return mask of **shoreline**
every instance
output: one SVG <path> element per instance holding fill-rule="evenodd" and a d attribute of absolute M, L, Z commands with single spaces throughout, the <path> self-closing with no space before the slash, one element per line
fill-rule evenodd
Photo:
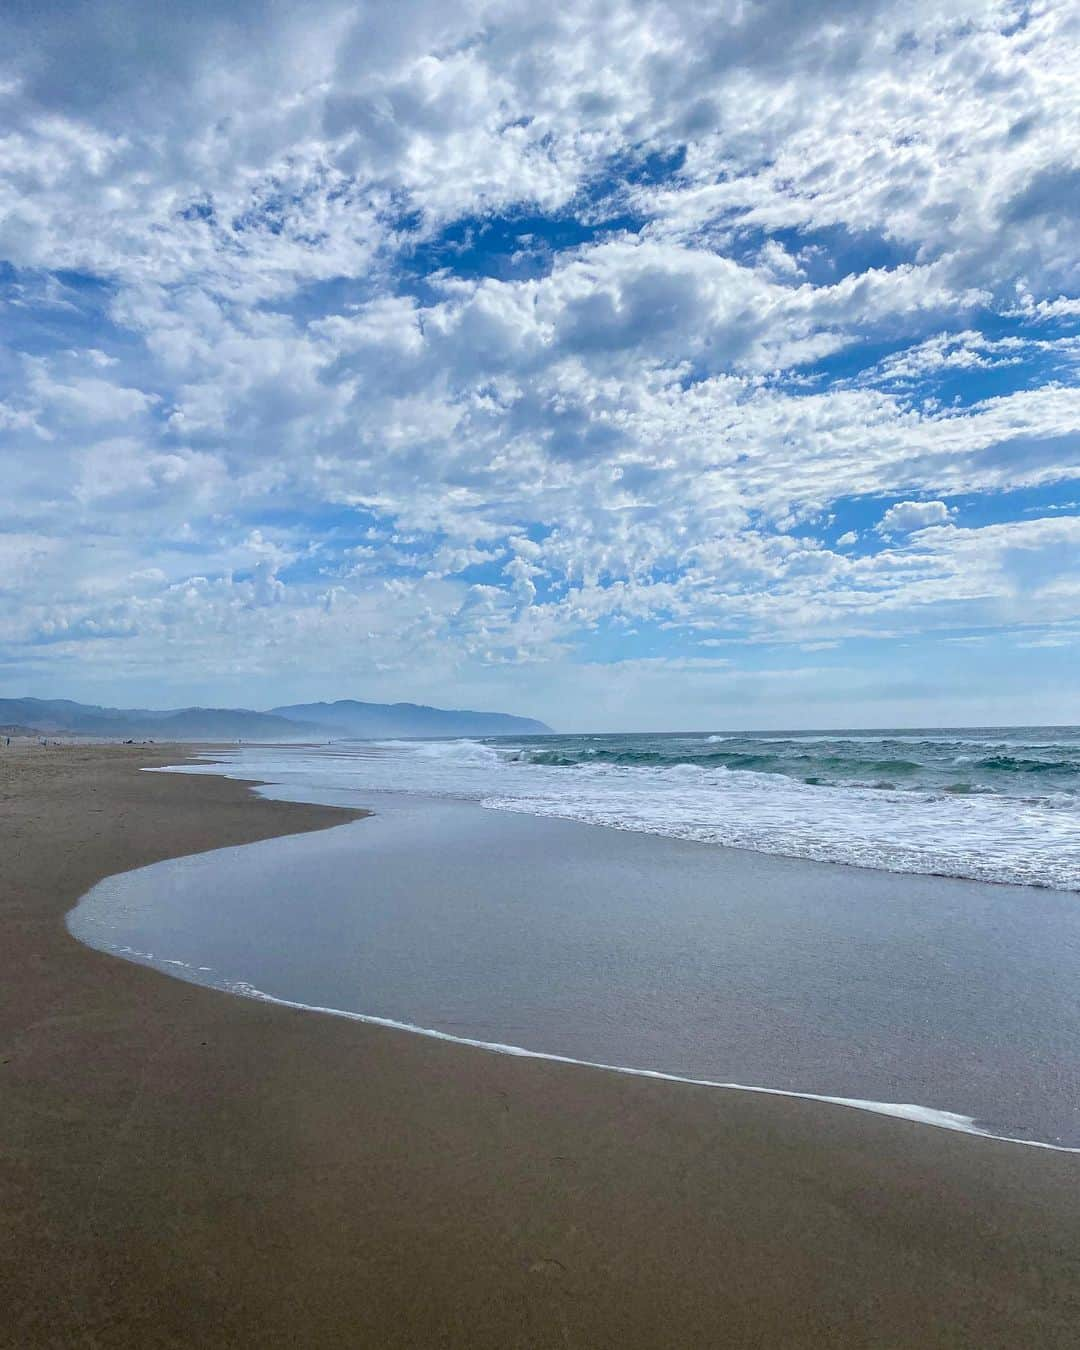
<path fill-rule="evenodd" d="M 5 1110 L 1 1124 L 0 1343 L 13 1345 L 370 1344 L 391 1345 L 958 1345 L 1071 1344 L 1080 1307 L 1080 1169 L 1072 1159 L 800 1100 L 730 1093 L 502 1054 L 298 1012 L 173 979 L 129 961 L 109 960 L 67 935 L 63 916 L 96 879 L 167 857 L 341 823 L 342 810 L 277 802 L 223 776 L 140 773 L 194 747 L 58 747 L 0 760 L 4 836 L 0 971 L 11 996 L 0 1022 Z"/>
<path fill-rule="evenodd" d="M 961 1071 L 947 1083 L 918 1075 L 909 1063 L 899 1062 L 890 1081 L 870 1078 L 842 1062 L 844 1055 L 823 1058 L 822 1044 L 811 1030 L 813 1010 L 807 1001 L 805 1058 L 818 1064 L 812 1075 L 776 1058 L 754 1063 L 744 1055 L 749 1032 L 711 1058 L 682 1058 L 681 1033 L 662 1050 L 654 1043 L 651 1052 L 631 1040 L 617 1045 L 587 1035 L 567 1040 L 560 1027 L 539 1021 L 519 1025 L 516 1015 L 461 1022 L 449 989 L 431 1002 L 425 989 L 407 986 L 399 998 L 368 978 L 365 997 L 350 1000 L 354 985 L 333 987 L 314 977 L 316 957 L 335 967 L 332 953 L 304 951 L 309 978 L 290 982 L 287 971 L 265 969 L 259 953 L 274 947 L 223 952 L 214 942 L 214 922 L 185 902 L 185 928 L 210 944 L 186 943 L 175 929 L 158 932 L 141 921 L 126 927 L 123 942 L 108 941 L 109 912 L 122 894 L 120 912 L 151 914 L 154 893 L 176 895 L 191 887 L 184 867 L 167 863 L 139 884 L 127 885 L 124 877 L 107 879 L 67 915 L 67 928 L 81 941 L 182 980 L 293 1009 L 418 1035 L 479 1050 L 698 1087 L 809 1101 L 906 1120 L 979 1138 L 1071 1154 L 1080 1154 L 1074 1108 L 1067 1092 L 1059 1092 L 1055 1108 L 1039 1091 L 1048 1085 L 1001 1071 L 1017 1101 L 1039 1101 L 1039 1108 L 1011 1114 L 1001 1102 L 973 1094 Z M 544 860 L 545 853 L 558 853 L 564 864 L 581 847 L 574 836 L 591 836 L 603 844 L 603 867 L 590 873 L 592 892 L 603 891 L 607 878 L 621 876 L 618 837 L 632 836 L 640 868 L 644 866 L 640 844 L 643 836 L 670 853 L 654 883 L 673 882 L 683 865 L 677 853 L 709 857 L 709 865 L 725 877 L 729 890 L 747 890 L 755 924 L 766 924 L 771 890 L 795 890 L 807 906 L 820 908 L 827 893 L 871 909 L 903 903 L 929 883 L 941 881 L 944 889 L 931 888 L 931 906 L 946 910 L 957 894 L 986 892 L 992 884 L 961 878 L 913 877 L 877 869 L 764 854 L 752 850 L 656 836 L 639 830 L 616 832 L 605 826 L 512 812 L 514 842 L 507 845 L 498 824 L 509 817 L 500 811 L 484 812 L 488 822 L 483 842 L 463 819 L 483 810 L 483 802 L 467 801 L 454 807 L 464 817 L 452 827 L 452 834 L 468 833 L 470 850 L 499 855 L 508 847 L 533 876 L 546 878 L 537 889 L 517 890 L 517 903 L 541 913 L 545 894 L 556 894 L 570 882 L 568 872 L 553 873 Z M 202 867 L 194 891 L 220 888 L 220 905 L 230 907 L 230 895 L 247 895 L 282 950 L 300 950 L 307 935 L 274 927 L 280 922 L 273 909 L 261 910 L 259 898 L 286 873 L 297 892 L 316 884 L 325 895 L 351 894 L 353 872 L 374 864 L 378 880 L 373 891 L 355 894 L 350 904 L 380 908 L 389 874 L 403 873 L 411 864 L 401 853 L 380 854 L 372 839 L 356 837 L 348 869 L 330 877 L 319 869 L 319 858 L 337 846 L 333 840 L 276 851 L 276 863 L 259 862 L 252 853 L 227 851 L 213 870 L 230 878 L 221 885 Z M 440 854 L 446 843 L 446 828 L 431 825 L 451 802 L 410 791 L 385 799 L 382 792 L 298 785 L 295 780 L 253 776 L 257 768 L 233 757 L 213 760 L 205 754 L 195 766 L 180 764 L 151 770 L 225 777 L 252 787 L 263 799 L 341 806 L 362 801 L 385 819 L 399 814 L 398 801 L 412 803 L 407 853 Z M 876 1040 L 873 1025 L 880 1011 L 855 1004 L 851 1025 L 852 1050 L 870 1066 L 891 1047 Z M 479 902 L 492 883 L 466 863 L 451 904 Z M 366 944 L 350 915 L 331 902 L 322 906 L 323 923 L 352 933 L 359 950 Z M 439 871 L 412 880 L 413 894 L 444 893 L 448 878 Z M 788 931 L 804 951 L 823 955 L 796 915 L 787 915 Z M 979 1031 L 985 1036 L 995 1017 L 1009 1006 L 999 985 L 981 1001 L 994 1000 Z M 727 985 L 737 978 L 723 954 L 713 949 L 715 984 Z M 437 931 L 441 921 L 437 911 L 414 917 L 414 934 Z M 1028 1056 L 1037 1062 L 1059 1050 L 1034 1039 L 1026 1041 Z M 870 968 L 857 964 L 834 974 L 838 990 Z M 948 1027 L 948 1007 L 925 1008 L 926 1018 Z M 400 957 L 392 943 L 384 946 L 383 965 L 390 969 Z M 541 974 L 539 984 L 521 989 L 524 1007 L 545 984 Z M 977 1006 L 980 998 L 978 984 L 967 985 L 966 1005 Z M 726 1024 L 726 1009 L 716 1004 L 711 1010 L 717 1026 Z M 437 963 L 428 965 L 428 985 L 438 986 Z M 455 852 L 449 864 L 455 873 L 462 869 L 463 859 Z M 968 925 L 980 925 L 982 915 L 977 910 L 966 915 Z M 719 902 L 724 897 L 710 879 L 707 893 Z M 984 1077 L 993 1075 L 994 1057 L 987 1052 Z M 543 842 L 536 846 L 522 838 L 522 827 Z M 610 1019 L 613 1008 L 596 1006 L 601 1020 Z M 970 1034 L 970 1028 L 952 1024 L 955 1035 Z M 629 1022 L 642 1008 L 624 1007 Z M 1057 942 L 1069 941 L 1069 930 L 1060 929 Z M 933 924 L 937 908 L 922 916 Z M 798 999 L 799 990 L 791 988 L 787 999 Z M 850 940 L 851 934 L 838 933 L 836 941 Z M 633 896 L 623 891 L 623 907 Z M 340 847 L 350 852 L 343 835 Z"/>
<path fill-rule="evenodd" d="M 943 1129 L 980 1139 L 1080 1156 L 1080 1147 L 998 1133 L 962 1113 L 912 1102 L 891 1102 L 693 1076 L 658 1069 L 606 1062 L 458 1034 L 406 1020 L 292 999 L 266 992 L 240 977 L 205 981 L 185 972 L 211 970 L 207 967 L 193 967 L 190 962 L 115 944 L 96 942 L 75 932 L 71 922 L 88 893 L 64 916 L 68 933 L 80 944 L 200 987 L 289 1009 L 405 1033 L 494 1054 L 555 1063 L 608 1074 L 627 1075 L 698 1088 L 809 1101 L 904 1120 L 933 1129 Z M 268 785 L 256 780 L 232 779 L 252 787 Z"/>

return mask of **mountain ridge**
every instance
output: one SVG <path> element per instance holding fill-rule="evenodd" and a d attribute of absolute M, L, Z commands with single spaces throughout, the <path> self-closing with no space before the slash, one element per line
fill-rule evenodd
<path fill-rule="evenodd" d="M 226 740 L 299 741 L 333 735 L 375 739 L 388 736 L 450 736 L 548 733 L 551 729 L 539 721 L 507 714 L 445 709 L 411 703 L 379 704 L 347 699 L 329 703 L 283 705 L 266 711 L 237 708 L 191 707 L 165 710 L 113 708 L 61 699 L 25 698 L 0 698 L 0 726 L 20 727 L 44 734 L 153 738 L 161 740 Z"/>
<path fill-rule="evenodd" d="M 271 714 L 330 726 L 347 734 L 361 737 L 451 735 L 544 734 L 552 730 L 543 722 L 510 714 L 445 709 L 405 702 L 381 704 L 345 699 L 330 703 L 281 705 L 270 710 Z"/>

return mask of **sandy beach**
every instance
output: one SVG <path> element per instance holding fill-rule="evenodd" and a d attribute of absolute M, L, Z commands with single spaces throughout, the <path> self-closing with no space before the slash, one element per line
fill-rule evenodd
<path fill-rule="evenodd" d="M 0 750 L 0 1338 L 3 1346 L 1074 1346 L 1080 1309 L 1080 1157 L 976 1138 L 818 1103 L 702 1089 L 489 1053 L 242 999 L 177 981 L 77 944 L 64 929 L 64 913 L 101 877 L 170 857 L 341 823 L 341 810 L 264 801 L 235 781 L 137 772 L 182 757 L 177 747 L 27 745 Z"/>

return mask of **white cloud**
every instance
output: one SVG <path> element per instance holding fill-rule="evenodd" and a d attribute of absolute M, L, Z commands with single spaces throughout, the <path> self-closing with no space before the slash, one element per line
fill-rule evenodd
<path fill-rule="evenodd" d="M 944 524 L 949 518 L 950 513 L 945 503 L 938 501 L 917 502 L 912 500 L 894 504 L 889 508 L 875 528 L 880 533 L 888 535 L 897 534 L 905 534 L 933 525 Z"/>
<path fill-rule="evenodd" d="M 815 641 L 936 630 L 953 623 L 1073 622 L 1075 595 L 1059 562 L 1070 541 L 964 530 L 945 500 L 1033 491 L 1077 477 L 1077 254 L 1080 23 L 1069 7 L 980 0 L 825 6 L 611 3 L 570 13 L 507 0 L 266 10 L 244 2 L 187 15 L 125 4 L 62 15 L 11 7 L 0 21 L 0 260 L 0 303 L 10 343 L 0 354 L 0 540 L 14 539 L 0 596 L 0 660 L 38 662 L 34 641 L 60 661 L 130 661 L 137 672 L 300 670 L 312 649 L 344 676 L 375 680 L 428 663 L 447 680 L 531 662 L 565 671 L 575 645 L 612 631 L 627 643 L 653 625 L 671 641 Z M 880 503 L 880 524 L 821 543 L 834 504 L 864 497 Z"/>

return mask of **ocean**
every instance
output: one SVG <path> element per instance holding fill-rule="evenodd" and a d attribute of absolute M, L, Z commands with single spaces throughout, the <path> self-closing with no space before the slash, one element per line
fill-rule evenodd
<path fill-rule="evenodd" d="M 1080 891 L 1080 727 L 766 733 L 614 734 L 432 741 L 336 742 L 320 749 L 245 747 L 239 754 L 262 775 L 279 782 L 302 781 L 340 792 L 396 791 L 477 801 L 487 808 L 548 816 L 767 853 L 890 870 Z"/>

